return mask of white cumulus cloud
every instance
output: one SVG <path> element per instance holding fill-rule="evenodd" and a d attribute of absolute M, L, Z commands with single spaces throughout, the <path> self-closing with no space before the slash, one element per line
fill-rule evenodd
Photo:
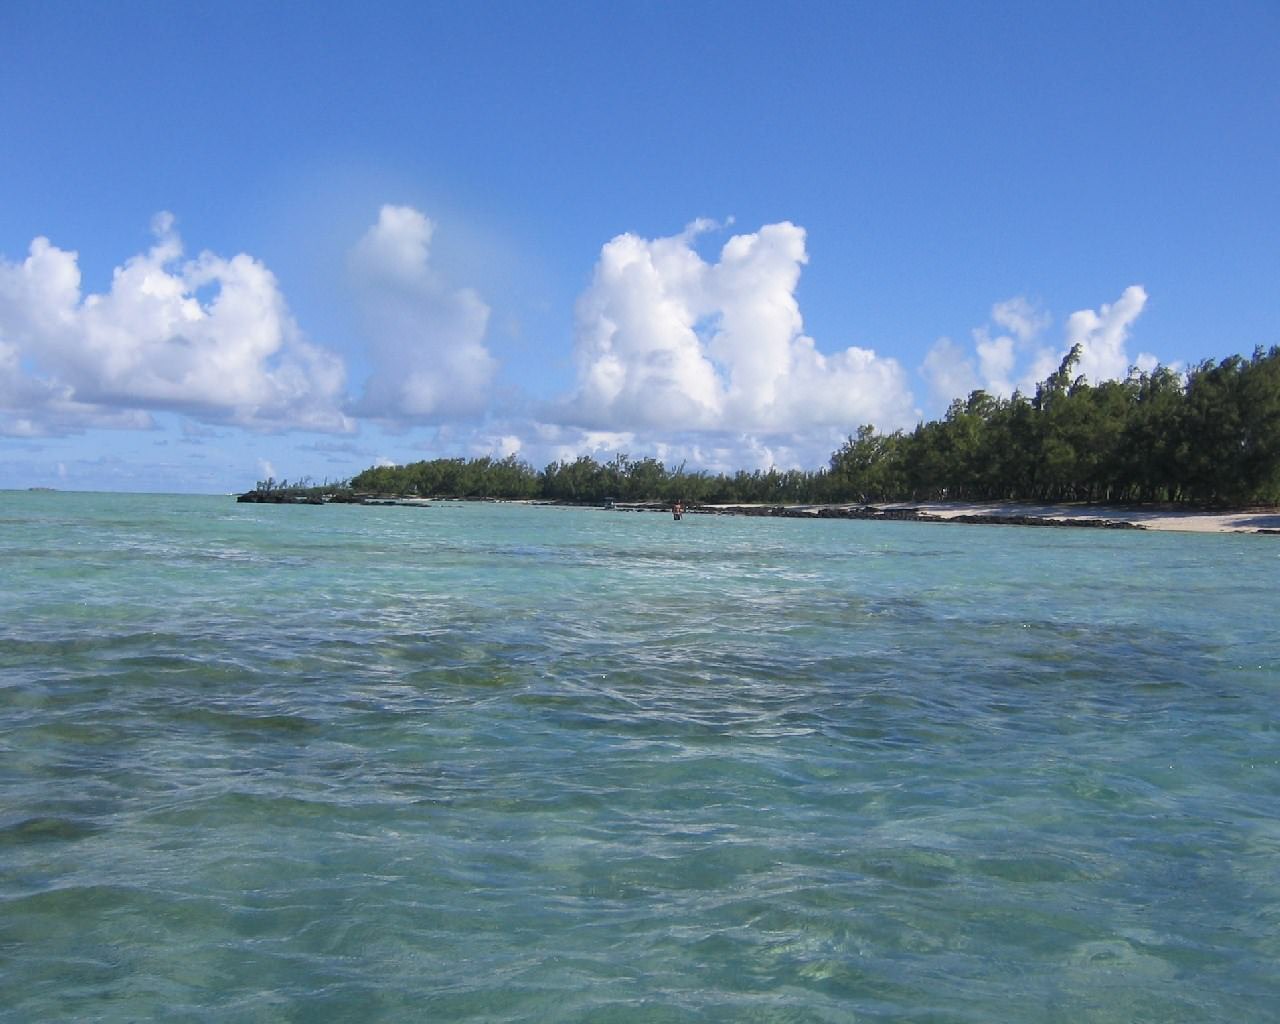
<path fill-rule="evenodd" d="M 1066 350 L 1078 343 L 1081 347 L 1081 356 L 1077 372 L 1084 375 L 1093 383 L 1108 379 L 1123 378 L 1134 363 L 1127 354 L 1126 345 L 1132 325 L 1144 309 L 1148 296 L 1142 286 L 1134 285 L 1127 288 L 1114 304 L 1103 304 L 1098 311 L 1084 310 L 1073 313 L 1066 323 Z M 1137 360 L 1144 364 L 1152 364 L 1155 358 L 1143 352 Z"/>
<path fill-rule="evenodd" d="M 716 225 L 700 220 L 678 235 L 650 240 L 623 233 L 604 245 L 590 285 L 579 299 L 576 311 L 577 388 L 564 419 L 592 429 L 733 432 L 749 437 L 835 431 L 840 435 L 865 422 L 891 428 L 913 422 L 916 416 L 905 372 L 897 361 L 855 346 L 827 355 L 805 333 L 795 292 L 806 257 L 805 230 L 788 222 L 766 225 L 755 233 L 734 235 L 725 243 L 716 262 L 705 261 L 694 248 L 696 238 Z"/>
<path fill-rule="evenodd" d="M 1018 296 L 995 304 L 991 311 L 991 319 L 995 324 L 1011 333 L 1018 341 L 1027 342 L 1038 336 L 1049 326 L 1051 319 L 1047 312 L 1041 310 L 1025 297 Z"/>
<path fill-rule="evenodd" d="M 244 253 L 225 259 L 207 251 L 186 262 L 170 214 L 160 214 L 154 220 L 155 245 L 116 268 L 107 293 L 82 295 L 78 253 L 61 249 L 42 237 L 34 239 L 23 262 L 0 261 L 0 428 L 10 433 L 61 433 L 93 426 L 144 427 L 151 422 L 147 410 L 178 410 L 201 419 L 230 422 L 259 429 L 347 430 L 351 425 L 341 411 L 345 370 L 339 358 L 305 340 L 291 317 L 273 274 L 262 264 Z"/>
<path fill-rule="evenodd" d="M 430 263 L 430 247 L 435 225 L 412 207 L 383 205 L 378 220 L 352 249 L 349 262 L 364 320 L 372 372 L 357 407 L 360 414 L 388 420 L 433 421 L 470 416 L 483 411 L 498 364 L 484 345 L 490 310 L 473 289 L 449 287 Z"/>
<path fill-rule="evenodd" d="M 948 338 L 939 339 L 928 353 L 920 370 L 937 402 L 944 403 L 978 389 L 1007 398 L 1016 390 L 1032 395 L 1037 384 L 1054 372 L 1073 345 L 1080 344 L 1081 358 L 1075 371 L 1093 383 L 1126 377 L 1132 365 L 1149 370 L 1158 360 L 1146 352 L 1131 359 L 1126 348 L 1133 325 L 1145 306 L 1148 295 L 1140 285 L 1127 287 L 1115 303 L 1071 313 L 1065 324 L 1062 344 L 1056 346 L 1042 339 L 1051 317 L 1021 296 L 993 305 L 989 323 L 972 330 L 972 352 Z"/>
<path fill-rule="evenodd" d="M 973 359 L 963 345 L 947 337 L 942 337 L 928 350 L 919 372 L 927 383 L 935 401 L 945 404 L 955 397 L 964 396 L 984 386 Z"/>

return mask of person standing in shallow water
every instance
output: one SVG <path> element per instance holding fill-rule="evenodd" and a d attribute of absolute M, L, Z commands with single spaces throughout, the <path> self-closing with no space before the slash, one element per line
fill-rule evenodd
<path fill-rule="evenodd" d="M 677 521 L 681 520 L 684 510 L 683 504 L 681 500 L 677 499 L 672 506 L 673 520 Z"/>

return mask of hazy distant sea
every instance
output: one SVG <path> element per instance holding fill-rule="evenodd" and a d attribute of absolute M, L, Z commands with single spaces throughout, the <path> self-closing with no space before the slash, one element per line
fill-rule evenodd
<path fill-rule="evenodd" d="M 0 492 L 0 1021 L 963 1022 L 1260 1022 L 1280 1013 L 1280 542 L 1276 538 L 687 516 L 472 504 L 377 508 L 243 506 L 225 498 Z"/>

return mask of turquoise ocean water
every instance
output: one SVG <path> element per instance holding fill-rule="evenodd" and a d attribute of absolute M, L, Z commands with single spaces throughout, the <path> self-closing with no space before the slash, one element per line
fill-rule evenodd
<path fill-rule="evenodd" d="M 688 516 L 447 503 L 426 509 L 240 506 L 228 498 L 0 492 L 0 1021 L 1096 1022 L 1244 1022 L 1280 1019 L 1280 542 L 1275 538 Z"/>

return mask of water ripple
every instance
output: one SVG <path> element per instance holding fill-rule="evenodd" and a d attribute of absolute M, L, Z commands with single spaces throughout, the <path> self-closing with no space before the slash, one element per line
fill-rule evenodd
<path fill-rule="evenodd" d="M 1240 557 L 1247 537 L 1077 536 L 894 524 L 693 518 L 676 531 L 664 517 L 486 506 L 404 517 L 383 509 L 269 510 L 199 498 L 81 497 L 12 495 L 0 515 L 0 545 L 10 569 L 0 603 L 0 923 L 0 1021 L 186 1019 L 205 1021 L 439 1021 L 1262 1020 L 1280 995 L 1273 964 L 1280 958 L 1280 730 L 1274 697 L 1280 651 L 1261 596 L 1274 588 L 1266 565 Z"/>

